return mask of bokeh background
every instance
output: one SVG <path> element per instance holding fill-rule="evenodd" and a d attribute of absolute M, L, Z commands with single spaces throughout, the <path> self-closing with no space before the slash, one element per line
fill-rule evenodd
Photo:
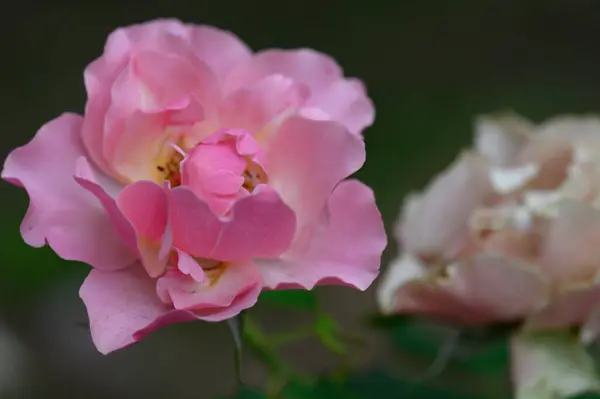
<path fill-rule="evenodd" d="M 600 2 L 592 0 L 475 0 L 305 1 L 299 2 L 222 0 L 218 1 L 114 2 L 91 0 L 66 5 L 20 0 L 4 7 L 0 25 L 1 83 L 0 91 L 1 119 L 0 152 L 4 158 L 9 150 L 28 141 L 43 123 L 65 111 L 82 112 L 85 100 L 82 76 L 83 68 L 101 53 L 107 34 L 117 27 L 158 17 L 176 17 L 189 22 L 212 24 L 235 32 L 254 49 L 310 47 L 332 54 L 350 76 L 362 77 L 376 105 L 377 119 L 366 133 L 368 161 L 357 176 L 373 187 L 388 228 L 393 224 L 402 198 L 409 190 L 420 188 L 470 142 L 474 115 L 501 110 L 513 110 L 537 121 L 558 113 L 592 113 L 600 111 Z M 21 240 L 18 227 L 27 205 L 26 193 L 4 182 L 0 187 L 0 398 L 223 398 L 236 396 L 233 341 L 225 324 L 196 323 L 165 328 L 132 348 L 105 357 L 96 352 L 90 340 L 85 311 L 77 292 L 89 267 L 60 260 L 48 249 L 30 249 Z M 376 310 L 373 289 L 363 294 L 344 288 L 322 288 L 315 293 L 320 304 L 346 332 L 363 335 L 364 341 L 346 345 L 351 361 L 340 370 L 340 358 L 316 339 L 303 340 L 285 347 L 282 354 L 295 369 L 318 378 L 314 384 L 295 384 L 284 392 L 288 398 L 510 398 L 506 349 L 502 340 L 484 345 L 478 341 L 453 342 L 454 330 L 408 323 L 384 330 L 373 330 L 365 319 Z M 266 297 L 251 314 L 265 331 L 278 333 L 305 328 L 314 322 L 313 296 Z M 236 393 L 238 398 L 262 398 L 268 382 L 269 370 L 251 351 L 246 351 L 243 364 L 244 380 L 253 387 Z M 452 349 L 452 357 L 443 365 L 434 362 L 439 350 Z M 384 258 L 384 265 L 396 252 L 392 241 Z"/>

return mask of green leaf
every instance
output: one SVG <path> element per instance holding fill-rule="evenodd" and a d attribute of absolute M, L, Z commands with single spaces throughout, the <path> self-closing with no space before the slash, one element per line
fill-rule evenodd
<path fill-rule="evenodd" d="M 341 355 L 346 353 L 346 346 L 340 339 L 339 334 L 340 330 L 336 321 L 330 316 L 326 314 L 319 314 L 315 324 L 315 331 L 321 342 L 325 347 L 334 352 Z"/>
<path fill-rule="evenodd" d="M 260 301 L 278 306 L 288 307 L 306 310 L 315 310 L 317 307 L 317 299 L 315 294 L 313 291 L 301 290 L 283 290 L 281 291 L 263 291 L 259 298 Z"/>

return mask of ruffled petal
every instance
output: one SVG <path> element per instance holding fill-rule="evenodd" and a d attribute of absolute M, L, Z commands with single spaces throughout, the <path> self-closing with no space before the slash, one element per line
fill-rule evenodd
<path fill-rule="evenodd" d="M 136 258 L 120 237 L 100 203 L 74 180 L 79 159 L 85 155 L 80 139 L 82 117 L 72 114 L 63 114 L 42 127 L 30 143 L 13 151 L 5 161 L 2 178 L 26 189 L 31 199 L 29 210 L 21 226 L 21 232 L 25 241 L 30 245 L 40 248 L 47 242 L 59 256 L 65 259 L 80 261 L 102 269 L 117 269 L 125 267 Z"/>
<path fill-rule="evenodd" d="M 90 327 L 93 341 L 99 351 L 104 354 L 129 346 L 137 342 L 158 328 L 169 324 L 195 320 L 195 316 L 190 312 L 174 310 L 160 300 L 156 292 L 156 282 L 146 275 L 140 264 L 135 264 L 129 268 L 116 272 L 107 272 L 96 270 L 92 270 L 84 282 L 80 290 L 80 295 L 86 306 L 90 322 Z"/>
<path fill-rule="evenodd" d="M 412 313 L 427 314 L 448 319 L 452 321 L 469 325 L 477 325 L 493 322 L 517 320 L 526 316 L 548 301 L 548 285 L 541 274 L 529 265 L 490 255 L 478 255 L 468 262 L 448 267 L 448 277 L 433 277 L 409 282 L 399 287 L 396 293 L 395 308 L 397 313 Z"/>
<path fill-rule="evenodd" d="M 285 203 L 293 209 L 296 215 L 299 229 L 294 245 L 304 248 L 310 238 L 304 232 L 317 222 L 321 215 L 333 190 L 337 184 L 359 169 L 364 163 L 366 154 L 363 140 L 350 132 L 339 124 L 327 121 L 315 121 L 293 116 L 286 121 L 272 139 L 267 149 L 266 160 L 269 176 L 269 185 L 277 191 Z"/>
<path fill-rule="evenodd" d="M 256 260 L 262 272 L 265 287 L 272 289 L 296 287 L 311 289 L 317 284 L 340 284 L 347 285 L 363 290 L 367 289 L 379 273 L 381 255 L 387 244 L 387 239 L 381 217 L 376 205 L 373 193 L 366 185 L 354 180 L 348 180 L 339 184 L 332 193 L 325 211 L 328 217 L 319 219 L 318 223 L 312 226 L 309 244 L 305 251 L 292 251 L 275 260 Z"/>
<path fill-rule="evenodd" d="M 296 218 L 293 212 L 272 189 L 266 186 L 258 186 L 254 193 L 237 201 L 232 208 L 231 215 L 226 218 L 219 218 L 212 212 L 207 203 L 201 200 L 191 191 L 181 185 L 170 192 L 170 218 L 173 235 L 173 242 L 176 247 L 194 256 L 222 261 L 242 261 L 260 257 L 269 258 L 278 256 L 288 248 L 292 240 L 296 227 Z"/>
<path fill-rule="evenodd" d="M 205 280 L 201 282 L 180 273 L 167 274 L 159 280 L 158 290 L 162 298 L 173 305 L 175 309 L 188 310 L 194 313 L 198 318 L 208 321 L 220 321 L 236 316 L 241 311 L 254 305 L 262 288 L 260 273 L 252 263 L 230 263 L 205 271 Z"/>

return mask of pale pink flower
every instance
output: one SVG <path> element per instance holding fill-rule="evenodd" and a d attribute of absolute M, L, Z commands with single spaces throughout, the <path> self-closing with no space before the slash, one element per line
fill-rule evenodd
<path fill-rule="evenodd" d="M 389 313 L 424 313 L 472 325 L 523 320 L 526 329 L 541 330 L 584 325 L 586 333 L 594 335 L 600 326 L 591 316 L 600 303 L 600 187 L 600 120 L 592 117 L 563 117 L 550 120 L 538 126 L 514 116 L 482 117 L 477 120 L 475 147 L 465 152 L 422 193 L 409 195 L 396 230 L 401 254 L 390 266 L 377 291 L 382 310 Z"/>
<path fill-rule="evenodd" d="M 66 113 L 43 126 L 30 143 L 13 151 L 5 162 L 2 178 L 26 189 L 32 202 L 20 229 L 26 242 L 36 248 L 48 243 L 61 258 L 88 263 L 94 267 L 79 292 L 88 309 L 93 340 L 103 354 L 130 345 L 163 324 L 199 319 L 213 321 L 228 319 L 254 304 L 261 289 L 311 288 L 318 284 L 344 284 L 365 290 L 377 275 L 386 237 L 371 189 L 355 180 L 344 180 L 361 167 L 366 157 L 362 131 L 373 122 L 374 108 L 359 80 L 343 78 L 341 69 L 330 57 L 312 50 L 268 50 L 254 53 L 233 34 L 208 26 L 187 25 L 175 20 L 158 20 L 115 30 L 108 38 L 103 55 L 88 66 L 84 75 L 88 98 L 84 117 Z"/>
<path fill-rule="evenodd" d="M 409 195 L 396 228 L 400 254 L 389 266 L 378 288 L 378 298 L 382 311 L 389 314 L 418 314 L 441 319 L 467 328 L 505 322 L 515 323 L 519 326 L 512 337 L 512 372 L 516 398 L 563 398 L 591 389 L 600 389 L 600 383 L 580 341 L 586 342 L 596 337 L 600 330 L 600 119 L 593 117 L 558 117 L 536 126 L 514 115 L 477 118 L 474 148 L 462 153 L 455 162 L 421 193 Z M 571 338 L 570 327 L 581 327 L 580 340 Z"/>

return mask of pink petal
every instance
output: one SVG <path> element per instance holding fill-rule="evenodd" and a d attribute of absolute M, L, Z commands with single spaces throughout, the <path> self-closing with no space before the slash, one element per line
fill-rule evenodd
<path fill-rule="evenodd" d="M 357 79 L 344 79 L 336 82 L 330 85 L 324 90 L 312 96 L 307 106 L 320 110 L 326 114 L 329 119 L 340 122 L 346 126 L 352 133 L 359 134 L 366 128 L 373 124 L 375 117 L 375 112 L 374 105 L 368 96 L 365 88 L 362 82 Z"/>
<path fill-rule="evenodd" d="M 401 289 L 406 285 L 416 280 L 422 279 L 426 277 L 428 273 L 426 266 L 417 258 L 407 253 L 403 253 L 402 255 L 395 259 L 387 266 L 383 275 L 379 282 L 376 293 L 376 296 L 380 310 L 386 314 L 393 314 L 397 311 L 395 307 L 396 303 L 396 292 Z"/>
<path fill-rule="evenodd" d="M 152 240 L 157 242 L 161 240 L 167 227 L 168 217 L 168 203 L 167 194 L 162 187 L 152 182 L 146 181 L 138 181 L 124 188 L 119 195 L 117 202 L 119 208 L 125 217 L 131 224 L 138 233 Z"/>
<path fill-rule="evenodd" d="M 236 36 L 232 33 L 224 30 L 209 26 L 203 25 L 190 25 L 186 25 L 192 50 L 198 58 L 207 64 L 219 79 L 221 83 L 234 67 L 250 59 L 252 54 L 250 49 Z"/>
<path fill-rule="evenodd" d="M 83 141 L 89 156 L 105 173 L 117 175 L 111 164 L 106 162 L 103 153 L 104 134 L 110 124 L 106 125 L 106 115 L 109 109 L 111 101 L 111 89 L 118 76 L 123 74 L 129 62 L 129 56 L 132 51 L 136 50 L 140 51 L 145 49 L 158 50 L 164 54 L 185 54 L 185 42 L 177 35 L 185 32 L 179 20 L 155 20 L 149 22 L 120 28 L 111 33 L 108 38 L 102 56 L 92 62 L 86 69 L 84 73 L 85 84 L 88 96 L 85 113 L 85 119 L 82 133 Z"/>
<path fill-rule="evenodd" d="M 230 94 L 221 105 L 220 114 L 221 124 L 226 127 L 244 128 L 258 136 L 269 134 L 262 129 L 268 129 L 270 124 L 275 125 L 271 128 L 277 127 L 286 112 L 297 110 L 304 104 L 309 93 L 307 87 L 281 75 L 271 75 L 262 79 L 252 86 L 238 90 Z"/>
<path fill-rule="evenodd" d="M 162 248 L 170 248 L 172 237 L 168 231 L 168 201 L 167 194 L 163 188 L 152 182 L 146 181 L 139 181 L 126 187 L 120 194 L 117 200 L 117 206 L 127 220 L 135 230 L 137 241 L 137 247 L 144 265 L 151 277 L 156 277 L 164 272 L 169 258 L 169 251 L 161 251 Z"/>
<path fill-rule="evenodd" d="M 294 213 L 273 190 L 265 186 L 259 186 L 252 195 L 238 200 L 233 206 L 230 218 L 220 220 L 210 209 L 208 205 L 187 188 L 181 186 L 171 190 L 170 217 L 173 234 L 173 242 L 176 247 L 194 256 L 223 261 L 233 261 L 246 260 L 258 257 L 272 258 L 279 255 L 288 248 L 293 238 L 296 226 Z"/>
<path fill-rule="evenodd" d="M 201 97 L 204 91 L 210 88 L 212 92 L 216 92 L 216 87 L 209 87 L 215 79 L 208 67 L 200 63 L 191 63 L 181 56 L 161 53 L 157 51 L 143 51 L 132 55 L 128 67 L 121 72 L 111 89 L 111 106 L 124 108 L 124 113 L 128 108 L 131 112 L 136 109 L 149 113 L 171 110 L 184 110 L 191 104 L 191 98 L 196 96 Z M 196 121 L 200 121 L 204 113 L 199 113 Z"/>
<path fill-rule="evenodd" d="M 185 25 L 180 20 L 164 18 L 166 19 L 157 19 L 137 24 L 121 27 L 112 32 L 107 39 L 105 46 L 103 55 L 106 59 L 107 63 L 113 65 L 117 64 L 129 55 L 133 50 L 140 49 L 160 48 L 162 52 L 167 53 L 180 52 L 187 49 L 186 36 L 187 34 Z"/>
<path fill-rule="evenodd" d="M 116 272 L 107 272 L 96 270 L 92 270 L 84 282 L 80 290 L 80 296 L 84 302 L 89 316 L 91 332 L 93 341 L 99 351 L 104 354 L 132 345 L 160 327 L 173 323 L 191 321 L 197 318 L 189 312 L 172 310 L 169 306 L 160 301 L 156 293 L 156 283 L 146 275 L 139 264 L 134 264 L 130 268 Z"/>
<path fill-rule="evenodd" d="M 216 277 L 211 278 L 207 271 L 205 282 L 201 283 L 187 276 L 176 274 L 166 275 L 159 280 L 158 290 L 162 293 L 161 297 L 166 298 L 177 309 L 192 311 L 200 319 L 210 321 L 221 321 L 237 315 L 240 311 L 253 306 L 256 302 L 262 287 L 260 274 L 254 265 L 250 263 L 235 263 L 226 265 L 224 270 L 216 270 Z"/>
<path fill-rule="evenodd" d="M 378 274 L 382 252 L 386 246 L 387 240 L 381 216 L 376 206 L 373 193 L 366 185 L 354 180 L 341 182 L 334 190 L 329 200 L 327 209 L 323 211 L 328 215 L 328 219 L 312 229 L 311 241 L 305 252 L 296 252 L 284 254 L 281 259 L 268 261 L 263 260 L 257 261 L 263 275 L 265 287 L 273 289 L 284 287 L 297 286 L 310 290 L 317 284 L 344 284 L 363 290 L 367 289 Z"/>
<path fill-rule="evenodd" d="M 226 81 L 224 90 L 227 94 L 239 89 L 251 86 L 267 76 L 276 75 L 282 75 L 308 87 L 311 94 L 308 106 L 320 109 L 332 119 L 343 124 L 353 133 L 360 133 L 361 129 L 371 124 L 374 117 L 374 111 L 373 106 L 364 89 L 363 85 L 356 79 L 344 79 L 341 68 L 332 58 L 322 53 L 308 49 L 285 50 L 271 49 L 258 53 L 248 61 L 235 68 Z"/>
<path fill-rule="evenodd" d="M 21 235 L 30 246 L 41 247 L 47 242 L 59 256 L 65 259 L 85 262 L 102 269 L 118 269 L 126 266 L 134 260 L 135 256 L 121 240 L 104 210 L 97 200 L 78 185 L 73 179 L 78 158 L 85 154 L 80 139 L 80 133 L 82 118 L 73 114 L 63 114 L 42 127 L 28 144 L 13 151 L 5 161 L 2 178 L 27 190 L 31 200 L 29 209 L 21 227 Z"/>
<path fill-rule="evenodd" d="M 600 248 L 597 244 L 600 240 L 600 212 L 586 205 L 572 202 L 563 204 L 559 208 L 558 218 L 551 223 L 549 233 L 543 249 L 542 264 L 544 270 L 553 280 L 557 284 L 589 282 L 598 274 L 598 262 L 600 258 Z"/>
<path fill-rule="evenodd" d="M 431 280 L 416 280 L 398 288 L 395 305 L 397 313 L 419 313 L 439 316 L 470 325 L 483 324 L 493 322 L 518 320 L 531 313 L 547 301 L 548 285 L 536 269 L 528 265 L 490 255 L 478 255 L 469 262 L 453 265 L 448 271 L 448 277 L 435 277 Z"/>
<path fill-rule="evenodd" d="M 100 183 L 90 164 L 85 157 L 80 157 L 76 163 L 76 171 L 74 179 L 82 188 L 88 191 L 95 196 L 103 208 L 107 219 L 111 221 L 116 232 L 121 239 L 123 243 L 131 248 L 135 251 L 135 232 L 131 225 L 124 217 L 118 208 L 114 199 Z"/>
<path fill-rule="evenodd" d="M 88 99 L 85 109 L 85 116 L 81 130 L 81 138 L 87 154 L 92 161 L 105 173 L 119 179 L 119 175 L 112 165 L 108 163 L 104 156 L 103 149 L 103 137 L 105 126 L 105 122 L 106 112 L 110 103 L 110 93 L 104 82 L 98 82 L 96 85 L 100 87 L 93 89 L 93 95 L 89 93 L 92 89 L 88 87 Z M 101 61 L 95 61 L 86 71 L 86 87 L 91 84 L 87 82 L 89 69 Z"/>
<path fill-rule="evenodd" d="M 549 303 L 539 311 L 534 313 L 528 320 L 526 324 L 526 328 L 534 330 L 543 329 L 562 329 L 583 324 L 589 317 L 593 310 L 597 308 L 600 303 L 600 287 L 596 284 L 592 286 L 587 285 L 581 286 L 576 286 L 564 288 L 555 294 Z"/>
<path fill-rule="evenodd" d="M 419 197 L 412 196 L 404 208 L 401 219 L 396 228 L 396 235 L 401 241 L 404 250 L 424 256 L 445 256 L 452 259 L 465 246 L 469 236 L 469 219 L 472 213 L 492 193 L 484 159 L 472 153 L 463 153 L 447 170 L 434 179 Z"/>
<path fill-rule="evenodd" d="M 296 215 L 299 231 L 317 222 L 335 186 L 341 181 L 359 169 L 365 161 L 365 149 L 363 140 L 335 122 L 310 120 L 298 117 L 291 117 L 284 123 L 268 145 L 266 156 L 269 176 L 269 185 L 277 191 L 285 203 L 293 209 Z M 306 246 L 306 238 L 301 234 L 296 240 L 296 246 Z"/>
<path fill-rule="evenodd" d="M 189 276 L 198 283 L 203 283 L 206 277 L 203 269 L 194 258 L 182 251 L 178 250 L 177 249 L 178 261 L 177 265 L 180 272 L 184 274 Z"/>
<path fill-rule="evenodd" d="M 517 115 L 508 112 L 508 114 L 490 115 L 478 116 L 475 120 L 475 135 L 474 144 L 477 152 L 485 156 L 488 161 L 495 167 L 508 167 L 512 166 L 519 153 L 529 140 L 534 128 L 533 124 Z"/>
<path fill-rule="evenodd" d="M 286 50 L 276 49 L 270 49 L 257 53 L 251 58 L 234 69 L 228 77 L 225 83 L 224 92 L 230 93 L 238 89 L 251 86 L 267 76 L 274 75 L 283 75 L 308 86 L 312 93 L 316 93 L 342 78 L 342 71 L 339 65 L 330 57 L 322 53 L 309 49 Z"/>
<path fill-rule="evenodd" d="M 168 212 L 166 194 L 161 187 L 151 182 L 140 181 L 126 187 L 120 192 L 117 201 L 107 193 L 103 186 L 99 184 L 96 177 L 89 168 L 85 158 L 80 158 L 78 164 L 78 175 L 75 180 L 84 188 L 97 197 L 124 243 L 130 247 L 133 253 L 137 254 L 150 276 L 155 277 L 163 273 L 169 258 L 172 237 L 168 228 L 167 221 Z"/>
<path fill-rule="evenodd" d="M 156 20 L 141 24 L 121 28 L 112 33 L 107 41 L 104 54 L 86 69 L 85 78 L 88 97 L 83 134 L 83 139 L 90 156 L 105 173 L 113 175 L 125 182 L 149 178 L 150 172 L 138 170 L 144 168 L 152 171 L 157 165 L 148 165 L 156 154 L 159 138 L 166 139 L 165 133 L 166 125 L 177 126 L 202 121 L 197 127 L 206 125 L 204 129 L 196 129 L 200 135 L 216 123 L 219 92 L 217 79 L 210 67 L 197 58 L 193 49 L 187 26 L 176 20 Z M 160 114 L 158 118 L 145 118 L 136 114 L 136 109 Z M 136 171 L 123 171 L 123 162 L 131 169 L 137 164 Z"/>
<path fill-rule="evenodd" d="M 153 181 L 157 180 L 157 168 L 160 156 L 166 151 L 170 151 L 169 141 L 177 141 L 177 137 L 171 137 L 167 134 L 163 116 L 159 114 L 146 114 L 139 112 L 126 115 L 120 114 L 120 108 L 111 108 L 108 113 L 104 115 L 106 123 L 104 127 L 105 131 L 101 145 L 103 159 L 111 165 L 111 167 L 125 184 L 140 180 L 148 180 Z"/>

